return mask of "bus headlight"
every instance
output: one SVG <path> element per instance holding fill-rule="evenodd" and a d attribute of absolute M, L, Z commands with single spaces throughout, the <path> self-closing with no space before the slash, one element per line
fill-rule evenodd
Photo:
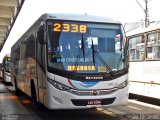
<path fill-rule="evenodd" d="M 49 78 L 48 79 L 49 84 L 50 83 L 56 88 L 63 91 L 67 91 L 71 90 L 71 88 L 64 85 Z"/>
<path fill-rule="evenodd" d="M 119 84 L 118 87 L 119 88 L 121 89 L 122 88 L 126 87 L 128 83 L 128 80 L 125 80 L 125 81 Z"/>

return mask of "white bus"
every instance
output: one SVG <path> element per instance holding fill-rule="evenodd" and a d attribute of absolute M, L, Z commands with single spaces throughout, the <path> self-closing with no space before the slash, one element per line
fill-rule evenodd
<path fill-rule="evenodd" d="M 129 42 L 129 57 L 130 61 L 129 74 L 129 79 L 130 83 L 129 92 L 133 94 L 149 97 L 153 98 L 157 98 L 160 99 L 160 24 L 155 26 L 154 26 L 142 29 L 142 30 L 132 33 L 131 33 L 127 35 Z"/>
<path fill-rule="evenodd" d="M 10 53 L 9 53 L 5 55 L 2 61 L 2 69 L 1 67 L 2 75 L 2 79 L 4 82 L 5 83 L 11 83 L 11 79 L 10 68 L 11 62 Z"/>
<path fill-rule="evenodd" d="M 0 64 L 0 79 L 2 79 L 2 75 L 4 75 L 2 73 L 3 67 L 1 62 Z"/>
<path fill-rule="evenodd" d="M 32 97 L 36 102 L 41 103 L 49 109 L 77 109 L 108 106 L 126 105 L 128 100 L 128 75 L 127 44 L 125 35 L 121 24 L 110 19 L 99 17 L 86 15 L 58 14 L 45 14 L 40 17 L 20 39 L 12 46 L 11 53 L 13 67 L 12 78 L 17 93 L 21 91 Z"/>

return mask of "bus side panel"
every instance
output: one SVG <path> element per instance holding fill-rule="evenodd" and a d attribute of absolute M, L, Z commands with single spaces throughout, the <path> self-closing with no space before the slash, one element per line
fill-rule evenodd
<path fill-rule="evenodd" d="M 13 63 L 11 61 L 11 82 L 15 87 L 14 75 L 13 67 Z M 11 52 L 11 54 L 12 54 L 12 53 Z"/>
<path fill-rule="evenodd" d="M 129 92 L 132 93 L 140 95 L 142 95 L 150 97 L 159 98 L 160 100 L 160 91 L 159 93 L 160 87 L 160 79 L 159 81 L 160 75 L 160 66 L 159 61 L 147 61 L 143 62 L 130 62 L 129 74 L 129 78 L 130 82 Z"/>
<path fill-rule="evenodd" d="M 25 34 L 25 35 L 20 38 L 14 46 L 12 46 L 12 50 L 11 54 L 12 58 L 12 81 L 14 84 L 15 86 L 15 79 L 17 83 L 17 87 L 22 91 L 28 95 L 31 96 L 31 80 L 33 80 L 35 85 L 36 91 L 38 90 L 37 85 L 36 68 L 36 61 L 35 46 L 36 40 L 35 31 L 35 25 L 33 25 Z"/>

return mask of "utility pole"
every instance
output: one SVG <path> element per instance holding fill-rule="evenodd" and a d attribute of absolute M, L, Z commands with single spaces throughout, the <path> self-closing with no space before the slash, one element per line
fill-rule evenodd
<path fill-rule="evenodd" d="M 144 19 L 145 23 L 145 27 L 148 27 L 149 25 L 149 19 L 148 6 L 148 0 L 144 0 L 145 4 L 145 10 L 138 1 L 139 0 L 136 0 L 136 1 L 143 11 L 144 11 L 145 15 L 145 21 Z"/>
<path fill-rule="evenodd" d="M 145 0 L 145 11 L 144 9 L 145 15 L 145 27 L 148 27 L 149 25 L 149 20 L 148 16 L 149 18 L 148 9 L 148 0 Z"/>

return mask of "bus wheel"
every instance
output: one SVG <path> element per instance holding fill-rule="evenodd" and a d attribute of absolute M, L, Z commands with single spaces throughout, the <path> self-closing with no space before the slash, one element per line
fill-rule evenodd
<path fill-rule="evenodd" d="M 15 86 L 15 95 L 20 96 L 21 95 L 21 91 L 19 90 L 17 86 L 17 82 L 16 78 L 14 78 Z"/>

